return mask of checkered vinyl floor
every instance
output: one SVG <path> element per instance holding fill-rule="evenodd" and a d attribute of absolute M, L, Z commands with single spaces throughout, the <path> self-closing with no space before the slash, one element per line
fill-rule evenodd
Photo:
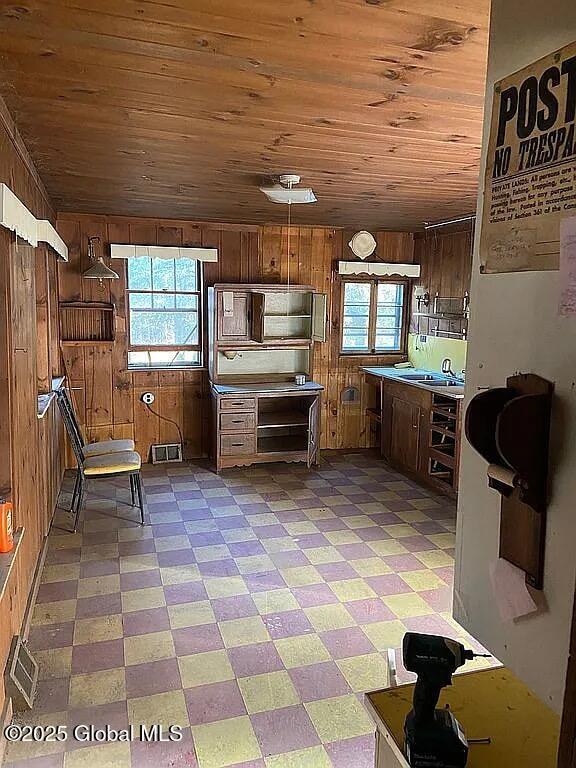
<path fill-rule="evenodd" d="M 41 680 L 36 708 L 17 722 L 74 726 L 80 723 L 125 728 L 131 723 L 179 724 L 185 731 L 181 743 L 84 743 L 12 744 L 6 758 L 11 768 L 112 768 L 160 766 L 210 768 L 373 768 L 374 729 L 362 703 L 362 692 L 387 685 L 386 649 L 399 647 L 406 629 L 458 636 L 478 647 L 450 617 L 455 515 L 454 504 L 417 486 L 367 453 L 325 454 L 321 469 L 310 471 L 299 465 L 272 465 L 225 471 L 220 477 L 195 464 L 143 468 L 149 525 L 140 528 L 123 480 L 92 483 L 78 534 L 66 533 L 69 515 L 59 510 L 52 530 L 30 636 L 30 647 L 39 663 Z M 398 655 L 400 681 L 409 680 Z"/>

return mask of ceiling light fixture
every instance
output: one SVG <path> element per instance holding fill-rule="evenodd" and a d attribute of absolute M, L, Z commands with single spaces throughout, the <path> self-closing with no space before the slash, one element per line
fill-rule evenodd
<path fill-rule="evenodd" d="M 317 199 L 312 189 L 308 187 L 295 187 L 301 180 L 300 176 L 292 174 L 283 174 L 279 178 L 277 183 L 267 187 L 262 186 L 260 189 L 271 202 L 282 204 L 296 204 L 315 203 Z"/>
<path fill-rule="evenodd" d="M 86 279 L 97 279 L 103 286 L 103 280 L 112 280 L 119 279 L 119 274 L 106 265 L 102 257 L 96 258 L 94 242 L 100 242 L 100 238 L 96 236 L 88 238 L 88 257 L 91 263 L 90 267 L 81 276 Z"/>

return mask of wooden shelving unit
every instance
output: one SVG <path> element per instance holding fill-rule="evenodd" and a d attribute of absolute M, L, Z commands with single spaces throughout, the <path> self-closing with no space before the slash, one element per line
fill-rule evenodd
<path fill-rule="evenodd" d="M 260 413 L 258 419 L 258 429 L 268 429 L 307 425 L 308 423 L 308 414 L 300 411 L 273 411 Z"/>
<path fill-rule="evenodd" d="M 59 304 L 60 314 L 60 331 L 62 344 L 68 346 L 88 346 L 109 345 L 115 342 L 115 309 L 113 304 L 94 302 L 68 302 Z"/>
<path fill-rule="evenodd" d="M 440 394 L 433 393 L 430 415 L 428 453 L 428 473 L 429 477 L 446 485 L 455 492 L 458 473 L 459 437 L 459 401 L 453 399 Z"/>

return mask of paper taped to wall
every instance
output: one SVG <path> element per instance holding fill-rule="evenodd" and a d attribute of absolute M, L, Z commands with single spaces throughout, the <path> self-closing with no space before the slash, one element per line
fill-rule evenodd
<path fill-rule="evenodd" d="M 576 314 L 576 217 L 572 217 L 562 220 L 560 226 L 560 290 L 559 313 L 562 316 L 570 316 Z"/>
<path fill-rule="evenodd" d="M 511 621 L 538 611 L 538 607 L 532 597 L 525 583 L 525 572 L 504 559 L 500 558 L 490 565 L 490 576 L 495 599 L 502 621 Z"/>

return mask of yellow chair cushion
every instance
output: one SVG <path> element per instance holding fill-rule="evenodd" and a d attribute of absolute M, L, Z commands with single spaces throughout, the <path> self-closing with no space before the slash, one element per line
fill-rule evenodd
<path fill-rule="evenodd" d="M 117 453 L 110 454 L 91 457 L 86 459 L 83 465 L 85 476 L 100 476 L 115 473 L 139 470 L 141 466 L 141 457 L 136 451 L 126 451 Z"/>
<path fill-rule="evenodd" d="M 135 445 L 134 441 L 130 439 L 119 439 L 115 440 L 106 440 L 93 443 L 84 446 L 83 451 L 85 458 L 102 455 L 121 452 L 134 451 Z"/>

